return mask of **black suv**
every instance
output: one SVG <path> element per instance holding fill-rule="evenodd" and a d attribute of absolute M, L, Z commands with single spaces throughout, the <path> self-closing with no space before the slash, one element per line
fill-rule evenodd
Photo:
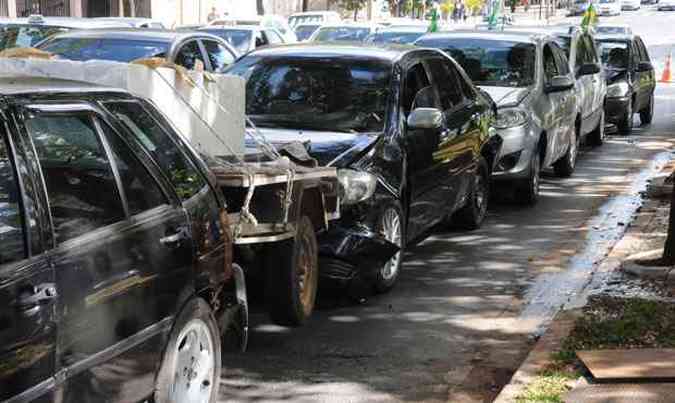
<path fill-rule="evenodd" d="M 122 91 L 71 82 L 21 77 L 0 79 L 0 302 L 0 401 L 81 402 L 141 401 L 151 397 L 158 402 L 173 401 L 216 401 L 220 374 L 221 330 L 227 327 L 237 289 L 241 290 L 242 270 L 231 264 L 231 240 L 224 209 L 224 201 L 198 156 L 174 133 L 165 119 L 149 104 Z"/>
<path fill-rule="evenodd" d="M 633 126 L 633 115 L 639 112 L 642 125 L 652 123 L 654 107 L 654 92 L 656 85 L 655 72 L 646 47 L 640 37 L 632 34 L 597 35 L 596 39 L 606 73 L 607 87 L 606 117 L 609 122 L 617 125 L 619 133 L 626 135 L 631 133 Z"/>

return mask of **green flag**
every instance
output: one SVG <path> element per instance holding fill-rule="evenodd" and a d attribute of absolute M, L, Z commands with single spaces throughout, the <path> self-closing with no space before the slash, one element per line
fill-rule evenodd
<path fill-rule="evenodd" d="M 433 8 L 431 12 L 431 22 L 430 24 L 427 32 L 432 33 L 437 32 L 439 31 L 438 22 L 439 16 L 438 18 L 438 13 L 436 8 Z"/>
<path fill-rule="evenodd" d="M 584 14 L 583 18 L 582 19 L 581 25 L 583 29 L 587 29 L 591 26 L 597 24 L 598 20 L 598 17 L 594 7 L 594 4 L 591 2 Z"/>
<path fill-rule="evenodd" d="M 491 13 L 488 20 L 488 27 L 491 31 L 492 30 L 496 29 L 499 21 L 499 16 L 501 12 L 501 5 L 502 1 L 500 0 L 493 0 L 492 2 Z"/>

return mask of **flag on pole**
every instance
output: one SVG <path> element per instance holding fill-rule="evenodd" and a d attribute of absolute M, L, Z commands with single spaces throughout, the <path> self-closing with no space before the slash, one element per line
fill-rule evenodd
<path fill-rule="evenodd" d="M 493 30 L 497 28 L 497 25 L 499 21 L 499 17 L 501 13 L 501 6 L 502 0 L 493 0 L 492 2 L 491 9 L 491 13 L 488 20 L 488 29 Z"/>
<path fill-rule="evenodd" d="M 595 8 L 593 2 L 591 2 L 584 14 L 581 24 L 582 28 L 586 30 L 590 27 L 597 24 L 598 20 L 597 11 L 596 13 Z"/>
<path fill-rule="evenodd" d="M 439 30 L 438 23 L 439 15 L 438 17 L 438 12 L 436 7 L 434 7 L 431 12 L 431 21 L 427 32 L 431 33 L 438 32 Z"/>

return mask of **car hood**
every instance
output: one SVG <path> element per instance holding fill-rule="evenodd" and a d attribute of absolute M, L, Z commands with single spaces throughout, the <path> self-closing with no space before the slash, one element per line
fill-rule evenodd
<path fill-rule="evenodd" d="M 321 166 L 331 165 L 337 167 L 344 167 L 350 164 L 356 157 L 376 143 L 383 133 L 355 133 L 320 131 L 313 131 L 285 129 L 258 128 L 262 135 L 273 145 L 277 148 L 285 144 L 298 141 L 306 144 L 310 155 L 318 161 Z"/>
<path fill-rule="evenodd" d="M 498 107 L 507 106 L 515 106 L 521 103 L 525 97 L 529 94 L 530 88 L 497 87 L 495 86 L 480 86 L 480 88 L 489 94 Z"/>

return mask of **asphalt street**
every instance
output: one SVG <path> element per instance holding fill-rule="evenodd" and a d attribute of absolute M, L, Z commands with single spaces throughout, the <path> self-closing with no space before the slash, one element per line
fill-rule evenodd
<path fill-rule="evenodd" d="M 321 307 L 304 328 L 290 329 L 271 325 L 264 314 L 253 314 L 249 352 L 224 356 L 221 401 L 357 402 L 400 401 L 459 401 L 465 398 L 491 400 L 508 380 L 530 347 L 533 337 L 553 314 L 587 284 L 597 263 L 620 234 L 637 203 L 635 195 L 649 173 L 655 169 L 653 161 L 666 159 L 663 153 L 675 143 L 675 83 L 657 88 L 655 122 L 650 127 L 638 127 L 630 138 L 611 134 L 603 147 L 584 150 L 572 179 L 561 179 L 545 174 L 541 201 L 533 208 L 520 207 L 503 198 L 493 203 L 483 229 L 464 233 L 438 227 L 426 240 L 408 251 L 399 283 L 389 294 L 372 297 L 360 303 L 323 295 Z M 628 23 L 654 51 L 652 56 L 659 72 L 675 36 L 675 12 L 658 12 L 651 7 L 600 21 Z"/>

